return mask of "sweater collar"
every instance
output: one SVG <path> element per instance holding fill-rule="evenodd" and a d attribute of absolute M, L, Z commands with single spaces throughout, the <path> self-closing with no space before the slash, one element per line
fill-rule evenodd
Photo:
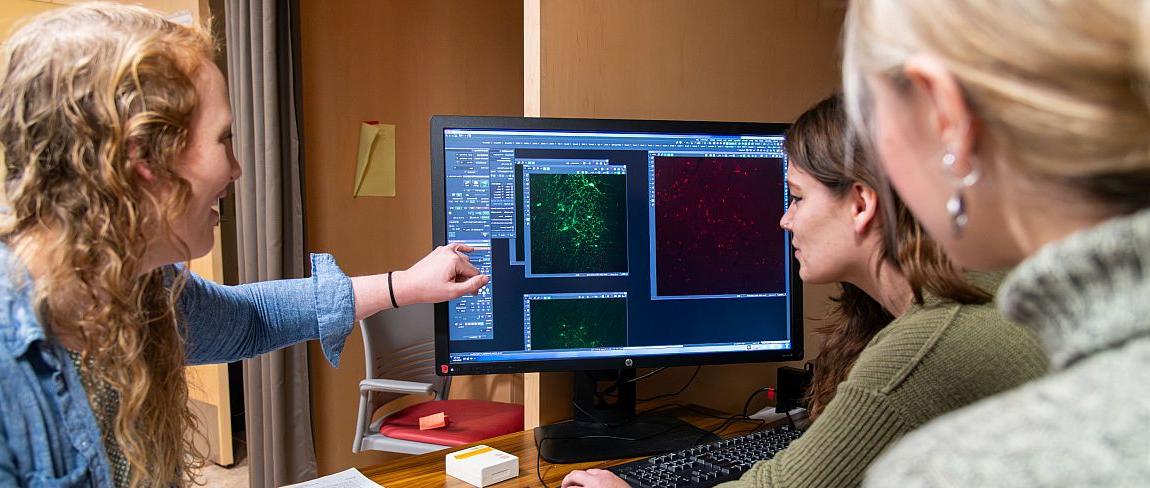
<path fill-rule="evenodd" d="M 1104 350 L 1116 347 L 1134 337 L 1150 333 L 1150 263 L 1150 210 L 1144 210 L 1131 215 L 1115 218 L 1047 245 L 1017 267 L 1002 285 L 998 298 L 1000 308 L 1007 318 L 1032 328 L 1044 343 L 1055 369 L 1063 369 L 1079 359 Z"/>

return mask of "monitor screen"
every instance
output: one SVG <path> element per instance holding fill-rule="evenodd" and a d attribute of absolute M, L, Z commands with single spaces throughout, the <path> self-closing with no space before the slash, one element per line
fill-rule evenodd
<path fill-rule="evenodd" d="M 436 243 L 463 242 L 475 248 L 469 259 L 492 282 L 475 295 L 436 305 L 436 353 L 439 374 L 458 374 L 601 369 L 790 360 L 802 358 L 801 288 L 788 234 L 778 227 L 788 200 L 782 124 L 435 116 L 432 120 L 432 167 L 434 236 Z"/>

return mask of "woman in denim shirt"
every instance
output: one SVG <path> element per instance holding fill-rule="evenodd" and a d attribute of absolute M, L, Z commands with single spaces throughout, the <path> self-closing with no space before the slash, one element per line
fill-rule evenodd
<path fill-rule="evenodd" d="M 0 486 L 186 486 L 202 457 L 184 436 L 193 426 L 184 378 L 185 364 L 233 361 L 318 337 L 326 358 L 335 366 L 354 320 L 398 304 L 445 301 L 477 290 L 489 281 L 466 260 L 470 247 L 458 244 L 440 247 L 406 271 L 348 279 L 327 255 L 312 255 L 312 278 L 229 287 L 213 284 L 173 264 L 206 254 L 213 246 L 213 228 L 220 218 L 215 206 L 241 171 L 231 151 L 231 116 L 224 77 L 212 62 L 213 40 L 200 28 L 177 25 L 148 10 L 118 4 L 65 8 L 39 16 L 13 34 L 4 49 L 0 109 L 0 138 L 6 162 L 5 189 L 9 207 L 0 217 Z"/>

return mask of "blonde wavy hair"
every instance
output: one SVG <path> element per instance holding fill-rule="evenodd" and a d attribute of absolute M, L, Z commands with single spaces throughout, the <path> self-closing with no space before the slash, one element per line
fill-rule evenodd
<path fill-rule="evenodd" d="M 939 57 L 957 80 L 975 114 L 988 129 L 982 133 L 1008 157 L 1006 161 L 1035 181 L 1052 183 L 1122 214 L 1150 206 L 1150 111 L 1146 102 L 1150 47 L 1150 2 L 1122 0 L 1019 0 L 1007 2 L 990 0 L 853 0 L 850 5 L 845 27 L 843 82 L 852 122 L 861 132 L 868 134 L 872 100 L 867 85 L 867 76 L 879 76 L 902 86 L 901 67 L 913 54 L 925 53 Z"/>
<path fill-rule="evenodd" d="M 169 267 L 147 270 L 143 259 L 158 232 L 179 244 L 170 224 L 186 207 L 191 188 L 173 169 L 186 146 L 192 115 L 199 101 L 190 74 L 213 58 L 214 44 L 206 29 L 175 24 L 144 8 L 115 4 L 93 4 L 56 10 L 40 15 L 18 29 L 4 46 L 0 106 L 0 138 L 6 163 L 5 188 L 10 211 L 0 216 L 0 236 L 23 262 L 48 262 L 35 278 L 35 305 L 50 336 L 74 338 L 80 350 L 85 374 L 108 383 L 119 393 L 120 403 L 111 432 L 132 468 L 131 486 L 167 486 L 192 484 L 204 457 L 193 445 L 189 433 L 199 432 L 187 404 L 184 345 L 176 303 L 184 278 Z M 142 164 L 169 189 L 163 198 L 148 190 L 136 166 Z"/>

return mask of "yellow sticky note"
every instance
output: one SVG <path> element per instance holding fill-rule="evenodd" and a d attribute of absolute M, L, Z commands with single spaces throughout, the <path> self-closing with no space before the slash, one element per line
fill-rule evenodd
<path fill-rule="evenodd" d="M 385 196 L 392 197 L 396 196 L 395 185 L 395 126 L 373 122 L 362 122 L 360 132 L 355 182 L 353 196 Z"/>

